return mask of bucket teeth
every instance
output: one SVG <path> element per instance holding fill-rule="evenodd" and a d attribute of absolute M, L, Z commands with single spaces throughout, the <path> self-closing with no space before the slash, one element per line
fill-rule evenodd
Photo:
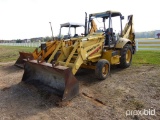
<path fill-rule="evenodd" d="M 52 67 L 52 64 L 48 63 L 37 63 L 36 60 L 29 60 L 31 61 L 26 61 L 24 67 L 24 73 L 22 78 L 22 82 L 23 81 L 27 83 L 32 84 L 37 87 L 43 89 L 44 89 L 52 93 L 56 94 L 62 98 L 62 101 L 66 101 L 70 100 L 74 97 L 79 93 L 79 87 L 78 82 L 74 75 L 72 73 L 71 69 L 67 67 L 61 66 Z"/>

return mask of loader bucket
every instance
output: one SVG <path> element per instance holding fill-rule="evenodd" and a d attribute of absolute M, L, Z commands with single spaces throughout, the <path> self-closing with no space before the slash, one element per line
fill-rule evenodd
<path fill-rule="evenodd" d="M 19 67 L 24 68 L 24 62 L 26 62 L 22 59 L 28 59 L 28 58 L 32 60 L 33 58 L 34 60 L 33 54 L 31 53 L 19 52 L 20 55 L 15 64 L 15 65 Z"/>
<path fill-rule="evenodd" d="M 52 64 L 48 63 L 37 63 L 37 61 L 35 60 L 29 60 L 31 61 L 26 61 L 24 67 L 24 73 L 22 79 L 25 83 L 28 83 L 33 85 L 43 90 L 50 91 L 48 92 L 53 93 L 59 96 L 60 96 L 62 101 L 66 101 L 70 100 L 77 95 L 78 95 L 79 91 L 79 85 L 77 80 L 75 77 L 72 73 L 71 69 L 67 67 L 61 66 L 52 67 Z"/>

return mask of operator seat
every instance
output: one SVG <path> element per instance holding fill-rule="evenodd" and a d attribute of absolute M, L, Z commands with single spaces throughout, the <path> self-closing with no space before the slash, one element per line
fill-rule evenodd
<path fill-rule="evenodd" d="M 109 41 L 111 43 L 113 35 L 113 28 L 109 28 L 105 30 L 105 45 L 109 45 Z"/>

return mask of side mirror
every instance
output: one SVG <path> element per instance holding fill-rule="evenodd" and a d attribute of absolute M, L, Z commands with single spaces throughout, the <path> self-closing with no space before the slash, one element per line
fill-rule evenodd
<path fill-rule="evenodd" d="M 124 16 L 121 16 L 121 20 L 125 19 L 124 18 Z"/>

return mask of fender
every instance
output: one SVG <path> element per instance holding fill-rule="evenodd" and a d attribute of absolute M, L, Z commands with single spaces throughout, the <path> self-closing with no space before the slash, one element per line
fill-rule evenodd
<path fill-rule="evenodd" d="M 116 48 L 123 48 L 125 44 L 129 43 L 130 45 L 131 43 L 131 41 L 129 39 L 125 38 L 119 38 L 119 39 L 116 44 L 115 47 Z"/>

